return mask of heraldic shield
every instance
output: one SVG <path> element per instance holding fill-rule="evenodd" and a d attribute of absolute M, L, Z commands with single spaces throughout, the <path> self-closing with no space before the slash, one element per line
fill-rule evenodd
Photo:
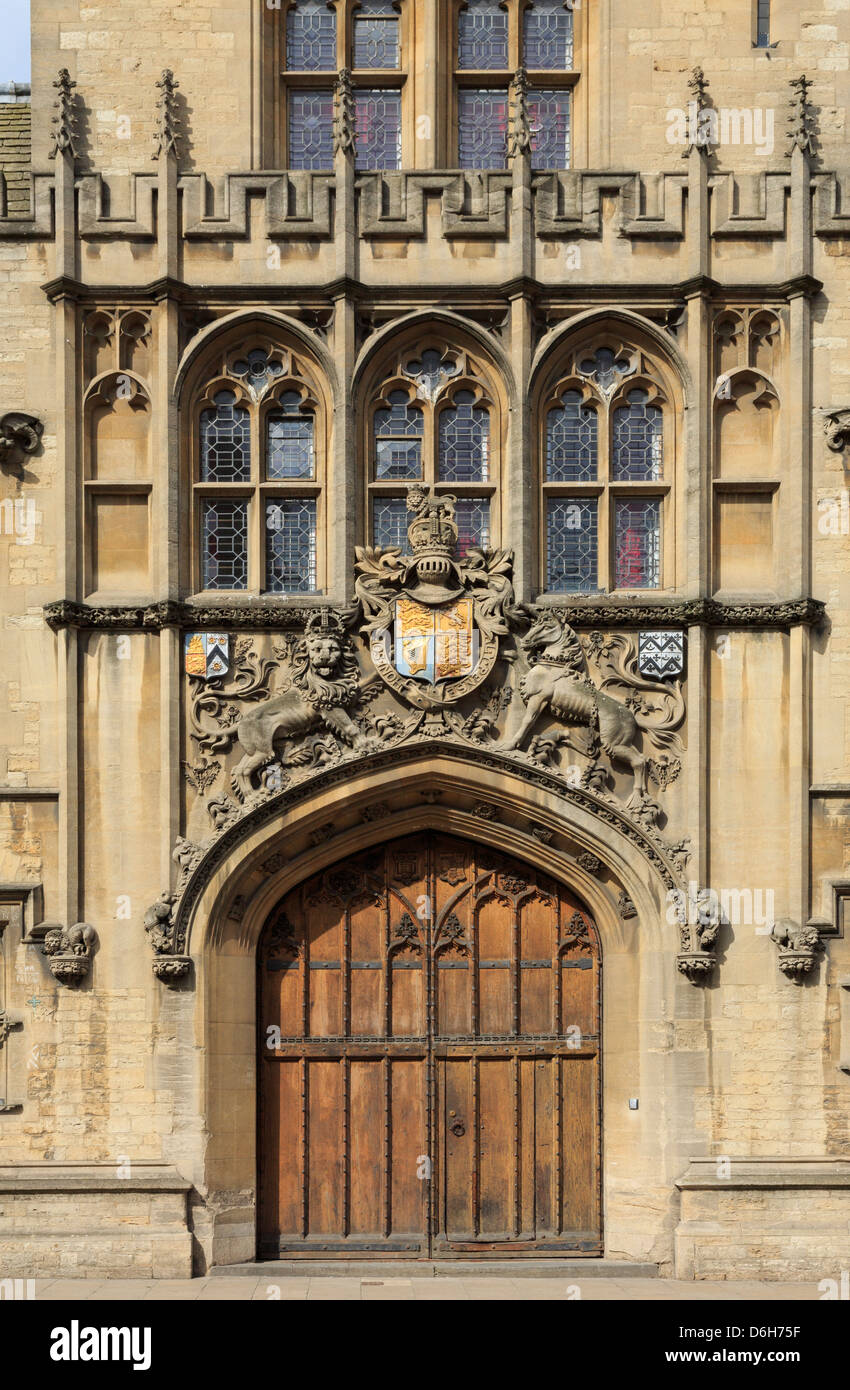
<path fill-rule="evenodd" d="M 455 498 L 447 495 L 434 496 L 417 484 L 408 491 L 408 511 L 413 515 L 408 530 L 410 554 L 404 557 L 399 548 L 358 548 L 356 590 L 364 617 L 363 631 L 368 635 L 373 663 L 385 682 L 417 708 L 428 709 L 456 702 L 476 688 L 489 675 L 499 654 L 499 637 L 509 631 L 507 620 L 515 605 L 511 581 L 512 553 L 504 550 L 469 550 L 461 559 L 456 557 L 458 530 L 454 516 Z"/>

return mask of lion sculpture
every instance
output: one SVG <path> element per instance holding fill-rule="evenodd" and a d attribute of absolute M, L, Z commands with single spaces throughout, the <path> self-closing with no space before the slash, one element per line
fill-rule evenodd
<path fill-rule="evenodd" d="M 243 801 L 253 792 L 252 775 L 277 758 L 275 743 L 302 737 L 317 728 L 325 727 L 358 751 L 370 752 L 374 742 L 358 728 L 347 711 L 360 700 L 365 689 L 379 679 L 377 673 L 362 678 L 354 651 L 350 650 L 341 622 L 324 611 L 308 621 L 304 636 L 298 643 L 292 658 L 292 680 L 288 687 L 267 700 L 258 708 L 242 716 L 237 725 L 236 736 L 245 754 L 232 772 L 231 783 Z"/>

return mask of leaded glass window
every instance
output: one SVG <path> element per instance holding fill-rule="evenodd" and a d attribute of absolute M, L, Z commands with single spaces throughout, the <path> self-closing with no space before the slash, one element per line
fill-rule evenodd
<path fill-rule="evenodd" d="M 618 588 L 657 588 L 660 584 L 660 499 L 636 497 L 615 500 L 615 551 L 616 584 Z"/>
<path fill-rule="evenodd" d="M 361 0 L 354 13 L 353 26 L 353 61 L 355 69 L 397 69 L 399 65 L 399 17 L 393 0 Z"/>
<path fill-rule="evenodd" d="M 458 92 L 458 149 L 459 166 L 464 169 L 502 169 L 506 163 L 508 98 L 507 89 L 487 89 L 461 88 Z"/>
<path fill-rule="evenodd" d="M 266 350 L 261 348 L 254 348 L 244 355 L 235 359 L 231 364 L 229 369 L 231 374 L 246 382 L 253 390 L 260 391 L 266 387 L 270 381 L 281 376 L 283 371 L 282 364 L 272 358 Z"/>
<path fill-rule="evenodd" d="M 661 409 L 648 403 L 648 392 L 640 390 L 629 392 L 628 405 L 619 407 L 614 411 L 613 430 L 613 476 L 616 481 L 654 481 L 661 477 L 663 442 L 662 430 L 663 418 Z"/>
<path fill-rule="evenodd" d="M 532 70 L 548 69 L 570 71 L 573 64 L 573 14 L 566 7 L 562 0 L 537 0 L 525 9 L 523 17 L 523 61 L 526 68 Z"/>
<path fill-rule="evenodd" d="M 204 410 L 200 416 L 201 480 L 205 482 L 237 482 L 250 480 L 250 420 L 248 411 L 236 404 L 237 398 L 233 392 L 221 391 L 214 398 L 214 408 Z"/>
<path fill-rule="evenodd" d="M 486 549 L 490 547 L 490 499 L 485 497 L 460 497 L 455 504 L 455 519 L 458 529 L 457 555 L 461 559 L 471 548 Z"/>
<path fill-rule="evenodd" d="M 373 502 L 373 544 L 378 547 L 391 547 L 400 548 L 403 553 L 409 553 L 407 530 L 410 519 L 405 498 L 376 498 Z"/>
<path fill-rule="evenodd" d="M 336 40 L 336 16 L 334 10 L 322 0 L 299 0 L 287 11 L 286 24 L 286 64 L 289 71 L 334 71 L 337 67 Z"/>
<path fill-rule="evenodd" d="M 567 169 L 570 163 L 570 94 L 568 90 L 530 90 L 528 94 L 528 107 L 531 130 L 531 166 L 536 169 Z"/>
<path fill-rule="evenodd" d="M 314 419 L 311 413 L 301 413 L 301 397 L 292 391 L 282 396 L 279 402 L 280 409 L 268 414 L 267 426 L 266 477 L 271 480 L 286 478 L 311 478 L 315 476 L 314 439 Z"/>
<path fill-rule="evenodd" d="M 495 0 L 469 0 L 458 16 L 458 68 L 480 70 L 504 70 L 508 65 L 508 15 L 506 9 Z"/>
<path fill-rule="evenodd" d="M 230 590 L 246 589 L 248 581 L 248 505 L 246 500 L 219 499 L 203 501 L 202 506 L 202 587 L 211 590 L 221 589 Z"/>
<path fill-rule="evenodd" d="M 401 168 L 401 93 L 395 89 L 358 89 L 355 94 L 356 148 L 356 168 L 363 170 L 391 170 Z"/>
<path fill-rule="evenodd" d="M 444 482 L 487 482 L 489 477 L 489 412 L 485 407 L 475 406 L 475 395 L 469 391 L 458 391 L 451 406 L 444 408 L 439 415 L 439 438 L 438 479 Z"/>
<path fill-rule="evenodd" d="M 333 142 L 333 118 L 334 106 L 332 89 L 292 89 L 289 94 L 289 166 L 293 169 L 332 170 L 334 161 Z"/>
<path fill-rule="evenodd" d="M 314 592 L 316 588 L 316 499 L 303 497 L 266 499 L 265 508 L 266 538 L 266 587 L 269 592 Z"/>
<path fill-rule="evenodd" d="M 761 47 L 770 47 L 770 0 L 757 0 L 757 25 L 756 46 Z"/>
<path fill-rule="evenodd" d="M 379 479 L 417 479 L 422 477 L 422 446 L 424 430 L 424 419 L 422 410 L 410 402 L 406 391 L 394 391 L 388 397 L 389 407 L 376 410 L 374 418 L 375 458 L 375 477 Z"/>
<path fill-rule="evenodd" d="M 597 498 L 550 497 L 547 502 L 546 520 L 547 560 L 546 587 L 553 592 L 594 592 L 598 586 L 598 553 Z"/>
<path fill-rule="evenodd" d="M 644 350 L 620 341 L 616 336 L 594 343 L 579 343 L 564 355 L 562 380 L 542 402 L 539 435 L 540 458 L 542 581 L 547 588 L 579 591 L 660 588 L 664 582 L 661 562 L 672 563 L 675 527 L 670 520 L 662 550 L 662 520 L 668 526 L 666 509 L 673 505 L 667 435 L 673 432 L 666 375 Z"/>
<path fill-rule="evenodd" d="M 576 482 L 593 481 L 597 478 L 598 457 L 598 414 L 595 407 L 583 404 L 579 391 L 568 391 L 563 394 L 561 406 L 549 410 L 547 418 L 545 482 Z"/>

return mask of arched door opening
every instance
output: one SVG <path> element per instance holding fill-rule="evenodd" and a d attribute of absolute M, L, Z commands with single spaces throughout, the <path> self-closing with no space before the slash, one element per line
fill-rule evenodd
<path fill-rule="evenodd" d="M 386 843 L 325 870 L 291 891 L 269 917 L 258 949 L 260 1257 L 440 1258 L 601 1253 L 600 1154 L 600 949 L 596 927 L 587 910 L 567 889 L 528 865 L 480 844 L 430 832 Z"/>

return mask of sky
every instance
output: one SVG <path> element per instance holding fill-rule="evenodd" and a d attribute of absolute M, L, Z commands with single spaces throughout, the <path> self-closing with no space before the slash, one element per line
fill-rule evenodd
<path fill-rule="evenodd" d="M 30 0 L 3 0 L 2 35 L 0 42 L 0 82 L 16 81 L 29 82 L 31 74 L 30 61 Z"/>

